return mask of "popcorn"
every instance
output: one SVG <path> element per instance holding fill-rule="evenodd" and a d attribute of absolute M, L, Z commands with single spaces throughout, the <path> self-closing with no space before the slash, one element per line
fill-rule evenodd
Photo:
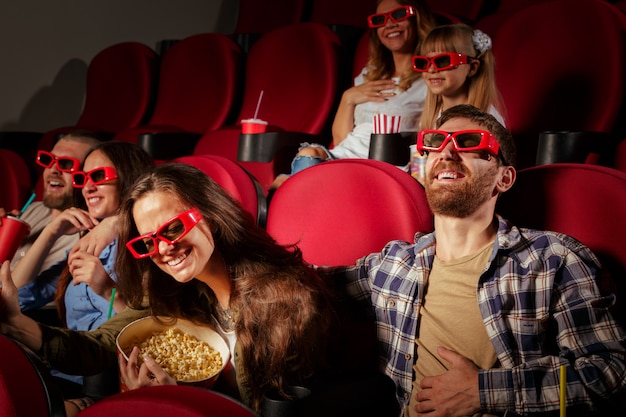
<path fill-rule="evenodd" d="M 151 357 L 171 376 L 178 381 L 186 382 L 206 379 L 218 373 L 222 366 L 222 358 L 219 352 L 210 347 L 206 342 L 199 340 L 195 337 L 175 328 L 168 328 L 167 330 L 156 333 L 140 344 L 140 357 L 147 355 Z"/>

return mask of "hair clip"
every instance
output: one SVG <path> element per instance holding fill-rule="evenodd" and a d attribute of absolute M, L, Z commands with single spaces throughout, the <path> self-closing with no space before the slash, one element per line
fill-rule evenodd
<path fill-rule="evenodd" d="M 490 37 L 479 29 L 474 29 L 472 39 L 475 48 L 481 55 L 492 48 L 492 41 Z"/>

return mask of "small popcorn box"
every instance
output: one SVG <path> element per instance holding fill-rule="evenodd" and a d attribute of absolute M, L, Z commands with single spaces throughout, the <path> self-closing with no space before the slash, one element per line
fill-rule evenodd
<path fill-rule="evenodd" d="M 379 113 L 373 115 L 373 134 L 385 134 L 396 133 L 400 132 L 400 127 L 401 115 L 388 115 Z"/>

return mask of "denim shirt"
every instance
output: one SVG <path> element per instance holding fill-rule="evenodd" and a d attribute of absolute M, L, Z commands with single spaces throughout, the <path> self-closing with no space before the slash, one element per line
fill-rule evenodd
<path fill-rule="evenodd" d="M 66 319 L 68 328 L 74 330 L 92 330 L 97 328 L 108 319 L 110 301 L 97 294 L 85 283 L 80 283 L 76 285 L 70 282 L 65 293 Z M 103 265 L 105 270 L 114 282 L 118 280 L 114 272 L 114 266 L 118 242 L 117 238 L 101 252 L 99 258 Z M 113 309 L 112 314 L 116 314 Z"/>
<path fill-rule="evenodd" d="M 48 269 L 40 273 L 35 280 L 18 289 L 18 300 L 22 312 L 38 309 L 53 301 L 55 296 L 58 281 L 62 272 L 67 264 L 67 259 L 57 263 Z"/>
<path fill-rule="evenodd" d="M 500 364 L 498 368 L 479 370 L 479 392 L 482 411 L 490 413 L 534 413 L 559 409 L 559 365 L 567 365 L 567 405 L 577 404 L 592 409 L 592 398 L 607 399 L 623 386 L 626 373 L 625 357 L 626 335 L 614 320 L 608 310 L 614 304 L 615 296 L 601 297 L 595 281 L 600 263 L 590 250 L 575 239 L 559 233 L 516 228 L 498 217 L 499 227 L 490 258 L 478 282 L 477 300 L 486 330 L 496 352 Z M 331 279 L 342 280 L 348 295 L 365 303 L 375 314 L 380 358 L 384 371 L 395 383 L 398 400 L 406 406 L 409 402 L 412 386 L 418 318 L 424 300 L 425 288 L 435 254 L 435 233 L 425 234 L 418 233 L 413 244 L 402 241 L 394 241 L 387 244 L 381 253 L 371 254 L 357 261 L 355 266 L 330 268 Z"/>

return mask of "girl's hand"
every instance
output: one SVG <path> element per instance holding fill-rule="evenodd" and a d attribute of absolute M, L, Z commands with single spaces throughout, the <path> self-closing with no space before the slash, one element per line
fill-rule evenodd
<path fill-rule="evenodd" d="M 72 251 L 68 257 L 68 262 L 69 272 L 71 273 L 74 285 L 83 282 L 90 286 L 93 291 L 104 298 L 108 298 L 115 283 L 110 277 L 104 268 L 99 258 L 93 255 L 80 251 Z"/>
<path fill-rule="evenodd" d="M 68 235 L 77 233 L 86 230 L 93 229 L 99 222 L 96 218 L 92 217 L 87 211 L 73 207 L 63 211 L 52 221 L 47 225 L 45 229 L 48 229 L 48 232 L 55 236 Z"/>
<path fill-rule="evenodd" d="M 139 348 L 134 346 L 127 362 L 122 353 L 118 354 L 120 371 L 120 377 L 123 384 L 130 390 L 147 386 L 170 385 L 176 385 L 176 381 L 168 374 L 149 356 L 144 357 L 141 367 L 137 366 L 138 362 Z"/>
<path fill-rule="evenodd" d="M 352 87 L 345 91 L 342 97 L 342 100 L 351 105 L 357 105 L 366 102 L 384 102 L 390 97 L 395 96 L 395 92 L 391 91 L 395 88 L 395 84 L 393 80 L 377 80 L 373 81 L 368 81 L 357 86 Z"/>
<path fill-rule="evenodd" d="M 101 254 L 102 250 L 108 246 L 118 235 L 118 214 L 104 219 L 88 233 L 79 240 L 72 250 L 72 252 L 81 251 L 97 256 Z"/>

